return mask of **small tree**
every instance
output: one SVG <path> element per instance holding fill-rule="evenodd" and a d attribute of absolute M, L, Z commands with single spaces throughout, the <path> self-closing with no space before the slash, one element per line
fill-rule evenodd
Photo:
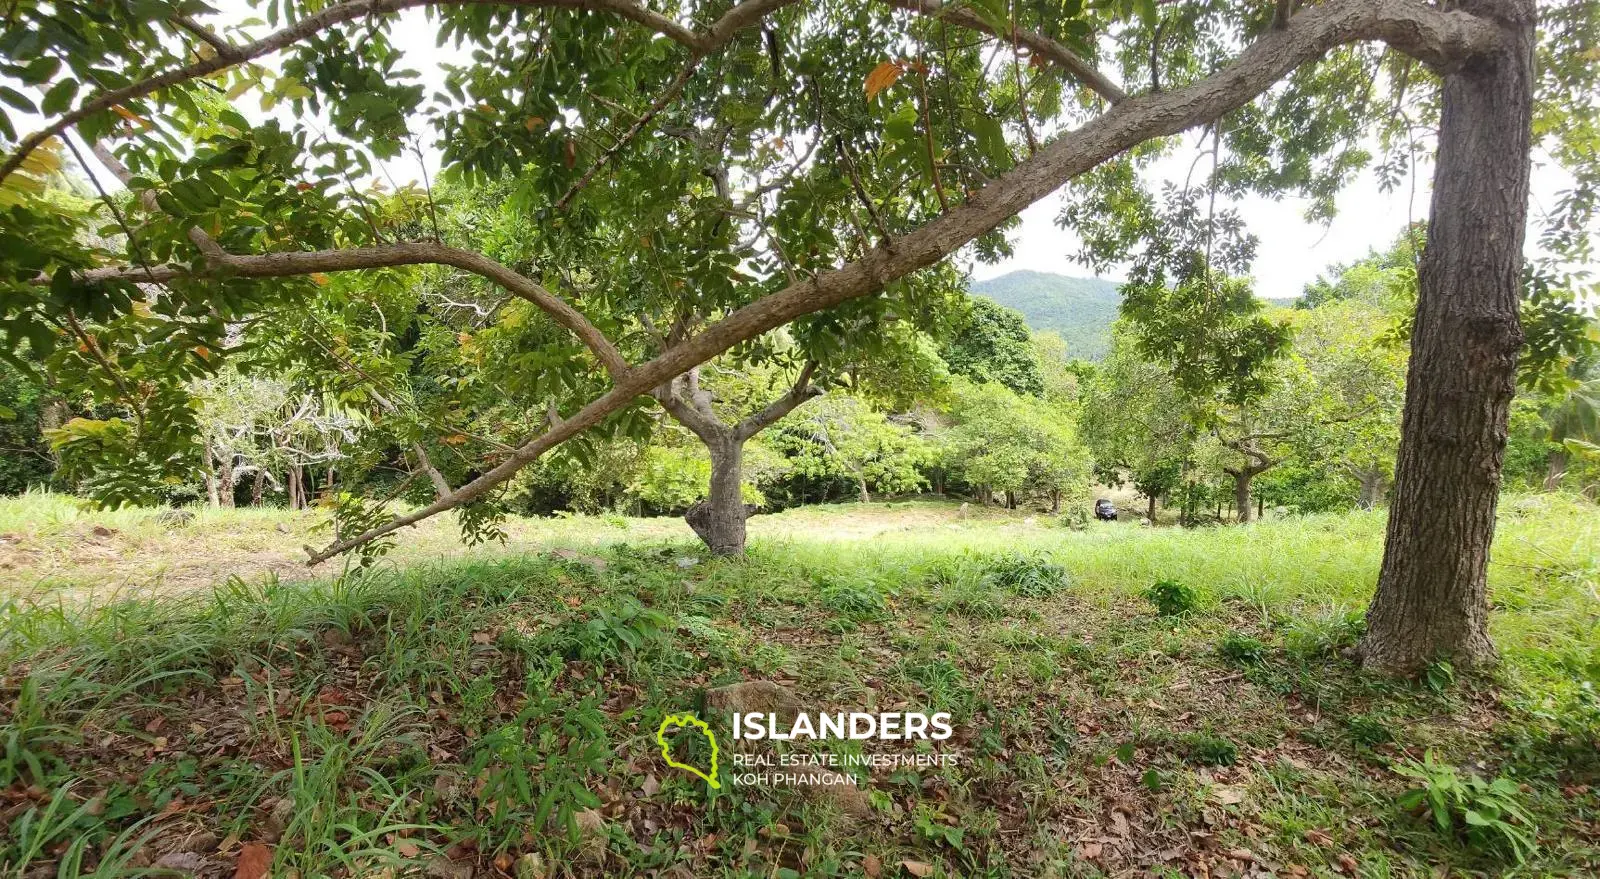
<path fill-rule="evenodd" d="M 1079 419 L 1080 431 L 1094 456 L 1098 478 L 1117 486 L 1127 479 L 1147 501 L 1147 518 L 1154 522 L 1158 499 L 1178 487 L 1192 453 L 1196 432 L 1186 401 L 1179 392 L 1168 370 L 1139 356 L 1136 340 L 1125 322 L 1113 325 L 1111 346 L 1107 358 L 1099 364 L 1085 390 Z"/>
<path fill-rule="evenodd" d="M 1089 452 L 1077 439 L 1070 414 L 1052 412 L 1034 399 L 1021 397 L 997 382 L 979 384 L 958 380 L 955 385 L 955 402 L 950 413 L 955 422 L 941 439 L 950 469 L 976 490 L 980 501 L 1015 508 L 1026 496 L 1045 497 L 1053 511 L 1059 512 L 1064 502 L 1076 506 L 1086 497 L 1091 467 Z"/>

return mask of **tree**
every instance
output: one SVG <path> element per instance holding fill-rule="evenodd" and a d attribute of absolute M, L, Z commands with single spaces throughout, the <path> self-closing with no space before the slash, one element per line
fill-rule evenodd
<path fill-rule="evenodd" d="M 1581 450 L 1600 444 L 1600 369 L 1591 366 L 1588 376 L 1580 373 L 1560 392 L 1546 404 L 1541 414 L 1548 425 L 1548 440 L 1551 446 L 1547 456 L 1547 467 L 1543 485 L 1544 490 L 1553 491 L 1559 487 L 1566 473 L 1570 456 L 1574 448 Z"/>
<path fill-rule="evenodd" d="M 997 381 L 1018 394 L 1040 396 L 1044 389 L 1039 367 L 1030 347 L 1030 333 L 1020 313 L 982 297 L 970 297 L 968 301 L 969 310 L 958 331 L 943 347 L 940 353 L 952 373 L 980 382 Z"/>
<path fill-rule="evenodd" d="M 1392 477 L 1398 441 L 1406 362 L 1405 349 L 1391 337 L 1394 311 L 1356 299 L 1333 299 L 1311 309 L 1298 321 L 1294 351 L 1315 378 L 1318 388 L 1307 414 L 1308 430 L 1300 437 L 1298 455 L 1305 460 L 1325 463 L 1354 479 L 1358 487 L 1357 505 L 1366 510 L 1376 507 Z"/>
<path fill-rule="evenodd" d="M 623 0 L 598 0 L 581 11 L 554 0 L 373 0 L 306 9 L 268 3 L 269 35 L 238 41 L 209 27 L 199 4 L 123 3 L 63 5 L 19 2 L 0 45 L 6 73 L 32 92 L 8 89 L 0 215 L 0 321 L 10 345 L 39 361 L 61 348 L 95 362 L 99 393 L 126 413 L 79 451 L 120 476 L 103 481 L 105 499 L 125 501 L 193 461 L 183 383 L 215 368 L 229 324 L 294 304 L 324 273 L 427 264 L 477 275 L 532 304 L 584 345 L 565 411 L 431 504 L 384 521 L 370 509 L 356 511 L 363 527 L 313 555 L 313 562 L 370 544 L 437 512 L 477 504 L 543 453 L 589 429 L 630 430 L 639 400 L 713 357 L 807 315 L 893 302 L 915 312 L 896 283 L 975 242 L 978 255 L 998 255 L 998 230 L 1029 203 L 1147 143 L 1203 125 L 1237 157 L 1214 164 L 1213 181 L 1234 191 L 1309 191 L 1330 211 L 1333 191 L 1364 160 L 1356 135 L 1376 124 L 1410 132 L 1434 104 L 1430 70 L 1442 75 L 1438 180 L 1422 280 L 1389 555 L 1377 608 L 1480 604 L 1499 440 L 1504 431 L 1502 398 L 1519 338 L 1513 304 L 1525 212 L 1535 10 L 1531 0 L 1471 0 L 1447 11 L 1413 0 L 1336 0 L 1307 7 L 1117 2 L 1063 16 L 1055 6 L 956 8 L 930 0 L 803 10 L 783 0 L 651 10 Z M 575 222 L 574 246 L 633 236 L 661 217 L 614 197 L 644 178 L 670 135 L 656 118 L 687 100 L 710 110 L 721 94 L 737 159 L 727 178 L 764 203 L 753 219 L 723 215 L 759 240 L 761 275 L 737 281 L 725 266 L 704 328 L 643 353 L 628 352 L 639 327 L 596 322 L 551 264 L 532 276 L 424 233 L 397 239 L 376 233 L 350 181 L 414 144 L 414 118 L 433 123 L 449 174 L 480 179 L 531 167 L 541 181 L 521 193 L 549 233 Z M 91 221 L 119 227 L 116 247 L 84 243 L 85 219 L 58 210 L 35 193 L 52 143 L 93 148 L 116 139 L 135 199 L 108 202 Z M 1540 120 L 1594 104 L 1582 42 L 1593 29 L 1593 5 L 1575 1 L 1548 8 L 1551 69 Z M 432 96 L 405 71 L 386 34 L 399 7 L 426 6 L 442 33 L 481 49 Z M 1481 655 L 1488 641 L 1467 633 L 1483 614 L 1450 610 L 1435 623 L 1390 625 L 1383 609 L 1369 635 L 1375 665 L 1405 665 L 1420 655 Z M 289 130 L 204 106 L 212 85 L 289 103 L 299 115 Z M 1600 176 L 1578 126 L 1545 126 L 1588 192 Z M 1398 108 L 1348 102 L 1357 82 L 1389 85 Z M 1563 201 L 1562 226 L 1585 230 L 1594 198 Z M 333 137 L 313 138 L 300 122 L 325 110 Z M 1130 95 L 1096 67 L 1103 53 L 1139 94 Z M 18 138 L 14 121 L 38 110 L 50 121 Z M 951 30 L 973 31 L 1008 46 L 948 40 Z M 139 358 L 162 364 L 130 383 L 123 374 Z M 251 63 L 281 50 L 281 78 Z M 678 173 L 660 185 L 697 204 Z M 1426 629 L 1408 655 L 1390 642 Z M 138 301 L 153 315 L 128 323 Z M 1460 450 L 1426 438 L 1459 436 Z"/>
<path fill-rule="evenodd" d="M 793 475 L 809 479 L 847 478 L 855 485 L 860 503 L 871 502 L 871 491 L 897 495 L 918 490 L 927 485 L 920 469 L 931 461 L 932 451 L 924 440 L 908 426 L 890 421 L 861 398 L 832 392 L 785 423 L 770 442 L 774 448 L 787 456 Z"/>
<path fill-rule="evenodd" d="M 1114 324 L 1110 349 L 1085 390 L 1078 429 L 1092 451 L 1100 479 L 1119 486 L 1126 477 L 1147 501 L 1147 518 L 1154 523 L 1158 499 L 1177 487 L 1191 455 L 1196 432 L 1187 407 L 1168 370 L 1139 356 L 1136 340 L 1124 322 Z"/>
<path fill-rule="evenodd" d="M 998 382 L 978 384 L 958 379 L 955 386 L 954 424 L 942 439 L 947 459 L 960 478 L 975 489 L 982 503 L 998 502 L 1013 510 L 1027 495 L 1047 497 L 1052 511 L 1059 512 L 1064 501 L 1077 506 L 1086 495 L 1091 467 L 1090 456 L 1073 432 L 1073 419 L 1017 394 Z"/>

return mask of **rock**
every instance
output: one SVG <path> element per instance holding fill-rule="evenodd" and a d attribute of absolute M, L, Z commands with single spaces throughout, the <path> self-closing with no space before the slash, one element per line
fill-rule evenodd
<path fill-rule="evenodd" d="M 548 869 L 542 855 L 535 853 L 523 854 L 515 863 L 515 879 L 548 879 Z"/>
<path fill-rule="evenodd" d="M 832 805 L 844 814 L 857 819 L 863 819 L 872 816 L 872 807 L 866 791 L 858 787 L 853 777 L 825 768 L 812 769 L 808 768 L 798 774 L 802 781 L 793 786 L 815 801 Z"/>
<path fill-rule="evenodd" d="M 428 860 L 424 869 L 424 875 L 430 879 L 471 879 L 474 875 L 474 867 L 470 864 L 457 864 L 444 857 L 436 856 Z"/>
<path fill-rule="evenodd" d="M 757 680 L 738 683 L 709 690 L 706 694 L 706 703 L 709 707 L 724 711 L 744 713 L 777 713 L 781 722 L 791 723 L 801 706 L 798 697 L 787 689 L 773 682 Z"/>
<path fill-rule="evenodd" d="M 161 512 L 154 517 L 156 524 L 169 528 L 187 526 L 194 521 L 195 515 L 192 511 L 184 509 L 169 509 Z"/>
<path fill-rule="evenodd" d="M 275 528 L 278 532 L 286 534 L 291 533 L 292 529 L 287 523 L 281 522 L 276 524 Z"/>
<path fill-rule="evenodd" d="M 684 557 L 676 559 L 675 563 L 677 567 L 685 569 L 699 564 L 699 559 L 694 557 Z"/>
<path fill-rule="evenodd" d="M 961 521 L 967 518 L 970 507 L 970 503 L 964 502 L 959 506 L 958 517 Z"/>
<path fill-rule="evenodd" d="M 268 815 L 263 824 L 260 834 L 262 840 L 269 843 L 275 843 L 281 838 L 293 819 L 294 807 L 293 799 L 288 798 L 279 798 L 269 808 Z"/>

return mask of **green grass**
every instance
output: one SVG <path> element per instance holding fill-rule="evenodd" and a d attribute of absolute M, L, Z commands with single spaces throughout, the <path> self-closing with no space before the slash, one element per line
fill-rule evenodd
<path fill-rule="evenodd" d="M 1600 869 L 1600 705 L 1589 688 L 1600 675 L 1600 515 L 1579 499 L 1507 497 L 1491 571 L 1495 637 L 1506 661 L 1491 676 L 1464 676 L 1442 689 L 1363 676 L 1338 652 L 1356 636 L 1381 553 L 1382 513 L 1351 513 L 1191 531 L 1110 525 L 1077 530 L 934 502 L 800 510 L 758 520 L 748 560 L 715 560 L 659 523 L 528 523 L 518 544 L 495 552 L 303 582 L 235 579 L 153 600 L 59 601 L 90 568 L 63 567 L 47 602 L 10 601 L 0 631 L 0 876 L 115 874 L 162 867 L 229 876 L 242 844 L 269 843 L 280 874 L 350 876 L 475 866 L 484 875 L 860 876 L 870 856 L 894 877 L 905 860 L 948 876 L 1230 875 L 1256 866 L 1320 876 L 1505 875 L 1514 855 L 1397 805 L 1414 780 L 1395 770 L 1425 755 L 1468 773 L 1513 781 L 1539 843 L 1517 876 L 1592 876 Z M 784 682 L 810 711 L 949 710 L 957 735 L 931 749 L 960 753 L 961 766 L 877 774 L 867 784 L 873 815 L 861 819 L 788 789 L 707 785 L 664 764 L 652 737 L 665 714 L 701 710 L 704 690 L 748 678 Z M 57 500 L 33 498 L 26 517 L 0 503 L 0 527 L 36 542 L 93 524 L 139 533 L 149 513 L 86 514 L 65 508 L 48 528 L 29 516 Z M 312 525 L 307 516 L 234 510 L 192 524 L 193 546 L 219 531 L 264 540 Z M 1160 616 L 1142 594 L 1162 578 L 1193 586 L 1199 606 L 1181 617 Z M 914 746 L 842 742 L 839 753 Z"/>

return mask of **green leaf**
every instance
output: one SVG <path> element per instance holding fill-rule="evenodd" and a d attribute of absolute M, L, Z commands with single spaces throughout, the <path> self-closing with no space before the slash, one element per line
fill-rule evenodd
<path fill-rule="evenodd" d="M 46 115 L 54 115 L 62 113 L 68 109 L 79 88 L 79 84 L 77 80 L 71 78 L 62 80 L 51 87 L 45 95 L 41 104 L 41 111 Z"/>
<path fill-rule="evenodd" d="M 37 108 L 29 98 L 21 93 L 9 87 L 0 86 L 0 100 L 13 107 L 28 113 L 38 113 Z"/>

